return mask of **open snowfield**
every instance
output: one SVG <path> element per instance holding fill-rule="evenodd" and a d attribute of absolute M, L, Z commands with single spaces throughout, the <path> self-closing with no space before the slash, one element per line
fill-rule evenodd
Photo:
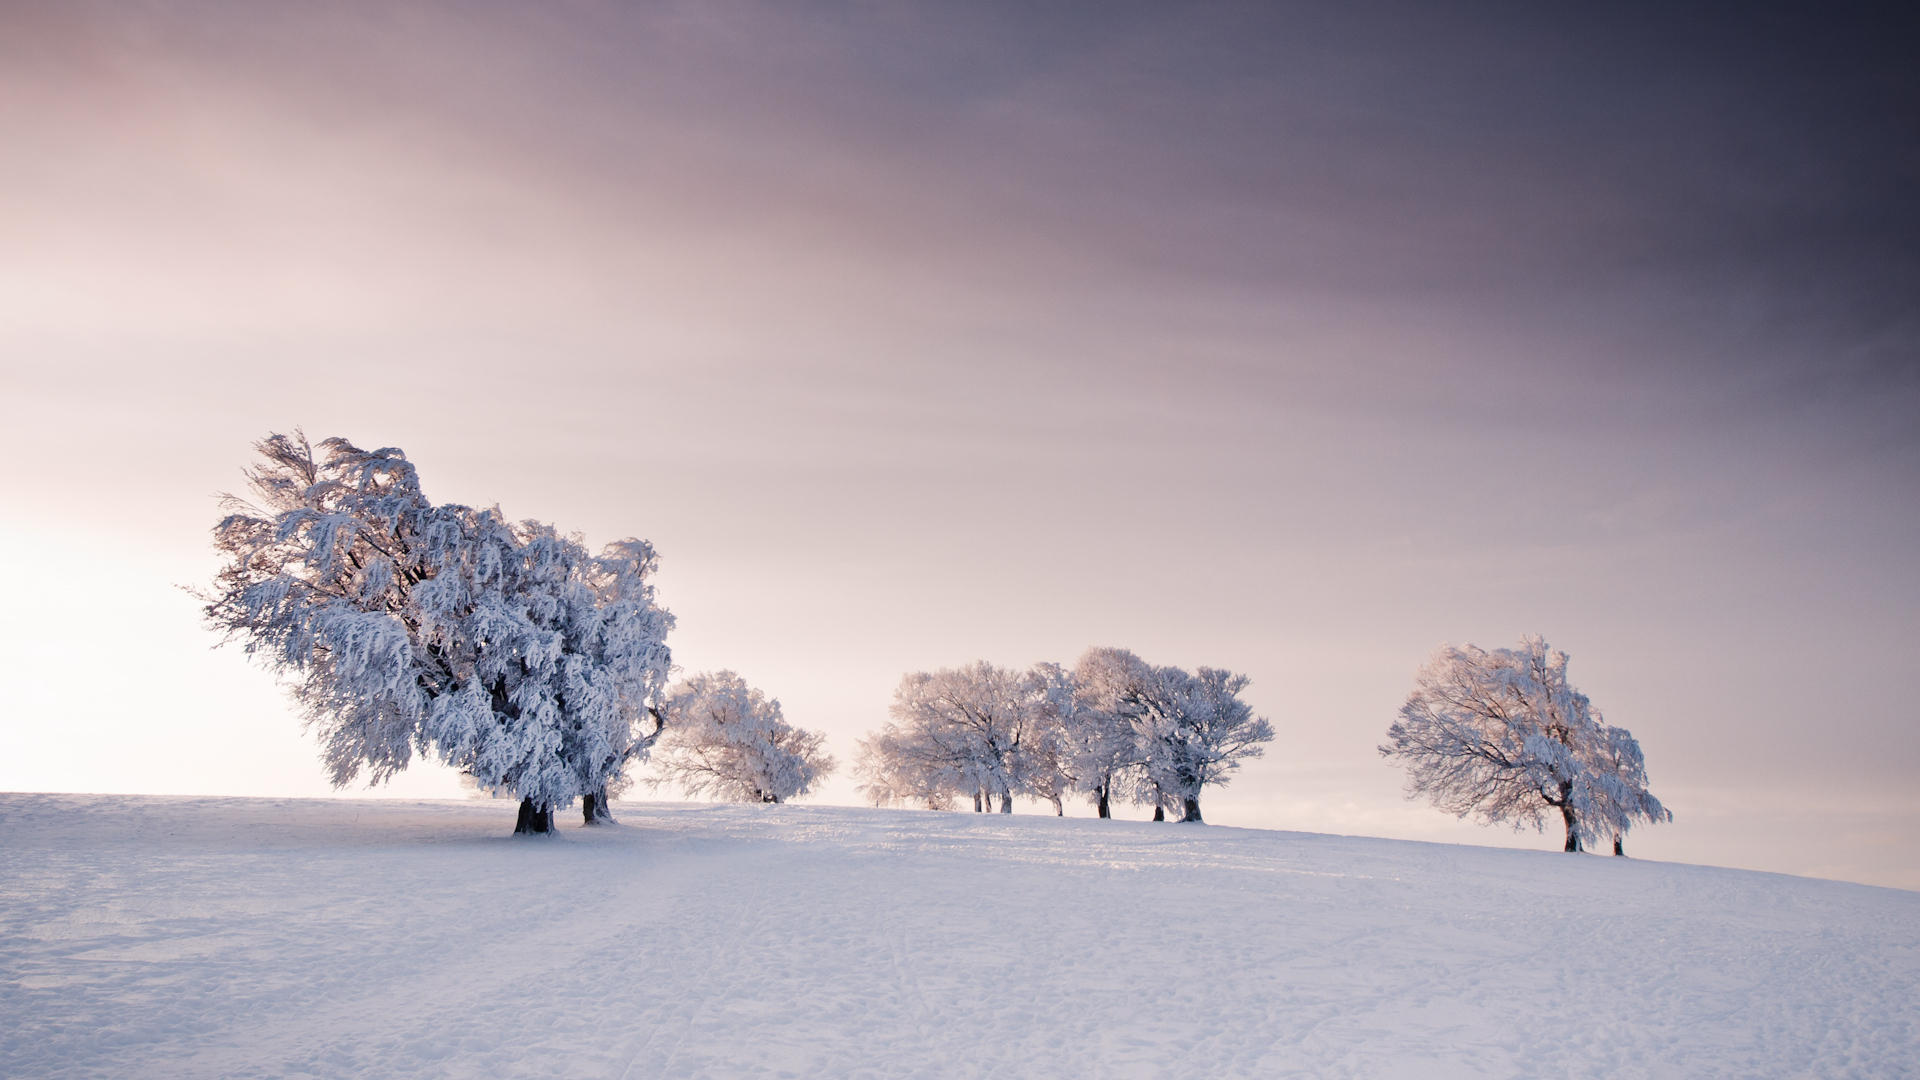
<path fill-rule="evenodd" d="M 7 1077 L 1212 1077 L 1894 1077 L 1920 1074 L 1920 894 L 1811 879 L 1603 857 L 1208 827 L 959 813 L 632 803 L 617 807 L 622 826 L 514 839 L 509 803 L 234 799 L 0 794 L 0 1075 Z"/>

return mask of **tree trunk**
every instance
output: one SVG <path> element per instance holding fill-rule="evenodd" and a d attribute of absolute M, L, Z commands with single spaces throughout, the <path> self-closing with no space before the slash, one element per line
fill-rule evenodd
<path fill-rule="evenodd" d="M 1062 801 L 1058 796 L 1053 796 L 1051 801 L 1056 811 L 1056 816 L 1064 817 L 1064 809 Z"/>
<path fill-rule="evenodd" d="M 1001 794 L 1001 807 L 1000 812 L 1004 814 L 1011 814 L 1013 811 L 1012 794 L 1009 792 Z"/>
<path fill-rule="evenodd" d="M 974 807 L 974 812 L 978 813 L 983 812 L 982 797 L 982 792 L 976 790 L 973 797 Z"/>
<path fill-rule="evenodd" d="M 1156 822 L 1161 822 L 1165 820 L 1165 813 L 1164 808 L 1161 804 L 1156 804 L 1153 818 L 1152 820 Z"/>
<path fill-rule="evenodd" d="M 1623 842 L 1623 837 L 1617 834 L 1613 840 L 1613 855 L 1624 857 Z"/>
<path fill-rule="evenodd" d="M 531 799 L 523 798 L 519 808 L 515 834 L 549 834 L 553 832 L 551 808 L 544 805 L 536 807 Z"/>
<path fill-rule="evenodd" d="M 1578 852 L 1582 850 L 1579 837 L 1576 828 L 1576 812 L 1571 806 L 1562 806 L 1561 808 L 1566 828 L 1565 852 Z"/>
<path fill-rule="evenodd" d="M 605 789 L 603 788 L 598 791 L 584 796 L 582 805 L 584 825 L 611 824 L 616 822 L 611 814 Z"/>
<path fill-rule="evenodd" d="M 1102 819 L 1111 819 L 1111 811 L 1108 788 L 1103 786 L 1097 789 L 1097 816 Z"/>
<path fill-rule="evenodd" d="M 1182 822 L 1203 823 L 1197 795 L 1184 798 Z"/>

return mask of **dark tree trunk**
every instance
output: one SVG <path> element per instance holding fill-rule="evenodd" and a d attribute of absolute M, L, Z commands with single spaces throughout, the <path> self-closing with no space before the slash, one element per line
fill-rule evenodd
<path fill-rule="evenodd" d="M 532 800 L 523 798 L 519 808 L 518 817 L 515 834 L 548 834 L 552 832 L 552 817 L 551 808 L 544 805 L 536 807 Z"/>
<path fill-rule="evenodd" d="M 1182 822 L 1204 823 L 1202 818 L 1198 800 L 1197 796 L 1184 798 Z"/>
<path fill-rule="evenodd" d="M 1624 857 L 1623 842 L 1623 837 L 1616 835 L 1613 840 L 1613 855 Z"/>
<path fill-rule="evenodd" d="M 1111 811 L 1108 787 L 1097 788 L 1097 816 L 1102 819 L 1111 819 Z"/>
<path fill-rule="evenodd" d="M 1012 794 L 1010 793 L 1003 793 L 1000 801 L 1001 805 L 1000 812 L 1004 814 L 1011 814 L 1013 811 Z"/>
<path fill-rule="evenodd" d="M 978 813 L 983 812 L 983 797 L 982 792 L 976 791 L 973 798 L 974 806 L 974 812 Z"/>
<path fill-rule="evenodd" d="M 611 814 L 605 789 L 603 788 L 596 792 L 583 796 L 583 825 L 612 824 L 616 822 Z"/>
<path fill-rule="evenodd" d="M 1165 820 L 1165 813 L 1164 808 L 1161 804 L 1156 804 L 1152 821 L 1161 822 Z"/>
<path fill-rule="evenodd" d="M 1576 814 L 1573 808 L 1569 806 L 1562 806 L 1561 808 L 1566 828 L 1565 852 L 1581 852 L 1580 840 L 1576 828 Z"/>
<path fill-rule="evenodd" d="M 1056 796 L 1051 799 L 1052 803 L 1056 811 L 1056 816 L 1060 817 L 1064 817 L 1064 807 L 1061 799 Z"/>

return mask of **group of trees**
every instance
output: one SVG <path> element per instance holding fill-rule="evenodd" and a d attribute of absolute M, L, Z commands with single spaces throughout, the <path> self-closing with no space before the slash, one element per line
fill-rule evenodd
<path fill-rule="evenodd" d="M 791 750 L 796 734 L 762 701 L 751 725 L 730 724 L 698 708 L 702 688 L 737 676 L 699 677 L 668 699 L 671 654 L 665 640 L 674 618 L 654 600 L 655 551 L 645 540 L 623 539 L 590 554 L 580 539 L 535 521 L 510 522 L 496 509 L 434 504 L 423 494 L 417 472 L 397 447 L 365 451 L 337 437 L 314 447 L 299 433 L 270 436 L 255 445 L 261 460 L 247 475 L 253 501 L 227 496 L 214 543 L 224 560 L 211 588 L 201 594 L 208 623 L 285 678 L 319 741 L 332 783 L 343 787 L 365 772 L 378 784 L 408 766 L 416 754 L 432 754 L 491 792 L 520 799 L 517 832 L 550 832 L 553 812 L 580 800 L 587 823 L 610 820 L 608 802 L 672 724 L 677 707 L 691 733 L 672 742 L 674 762 L 703 752 L 699 739 L 770 739 Z M 713 768 L 766 772 L 756 779 L 726 778 L 776 800 L 803 789 L 821 769 L 816 738 L 798 740 L 812 764 L 798 771 L 780 753 L 742 754 Z"/>
<path fill-rule="evenodd" d="M 861 743 L 856 767 L 864 792 L 878 805 L 918 802 L 942 810 L 970 797 L 977 812 L 998 801 L 1001 812 L 1010 812 L 1015 795 L 1044 799 L 1061 815 L 1066 795 L 1084 794 L 1104 818 L 1116 800 L 1154 806 L 1156 821 L 1174 811 L 1182 821 L 1201 822 L 1200 796 L 1204 786 L 1224 784 L 1243 760 L 1260 756 L 1274 732 L 1239 696 L 1247 677 L 1205 666 L 1194 672 L 1151 665 L 1125 649 L 1094 648 L 1070 670 L 1047 662 L 1019 671 L 982 662 L 961 668 L 906 674 L 896 690 L 891 723 Z"/>
<path fill-rule="evenodd" d="M 508 522 L 498 509 L 432 504 L 400 449 L 363 450 L 340 438 L 313 447 L 298 433 L 256 443 L 261 462 L 246 473 L 255 501 L 229 497 L 214 541 L 225 562 L 203 599 L 209 623 L 288 680 L 337 787 L 366 773 L 378 784 L 429 753 L 491 792 L 520 799 L 518 832 L 550 832 L 553 812 L 580 800 L 587 823 L 610 820 L 608 800 L 630 782 L 629 769 L 658 751 L 650 783 L 735 801 L 779 803 L 804 793 L 836 767 L 819 736 L 786 723 L 779 704 L 730 671 L 698 674 L 670 687 L 672 616 L 654 600 L 655 549 L 627 538 L 591 554 L 580 539 L 535 521 Z M 1126 649 L 1090 648 L 1071 670 L 1047 662 L 1019 671 L 985 663 L 903 676 L 884 729 L 861 742 L 856 770 L 875 804 L 919 803 L 942 810 L 970 797 L 975 810 L 1011 811 L 1016 795 L 1046 800 L 1062 815 L 1064 798 L 1081 793 L 1107 818 L 1116 800 L 1154 807 L 1154 818 L 1201 822 L 1200 797 L 1273 739 L 1272 726 L 1239 697 L 1248 677 L 1219 669 L 1152 666 Z M 1568 656 L 1529 636 L 1517 650 L 1443 646 L 1423 667 L 1380 752 L 1408 769 L 1408 792 L 1460 817 L 1539 828 L 1557 814 L 1570 852 L 1611 840 L 1616 855 L 1632 825 L 1673 818 L 1648 789 L 1643 755 L 1631 732 L 1612 726 L 1566 679 Z"/>
<path fill-rule="evenodd" d="M 1648 790 L 1642 750 L 1629 731 L 1608 725 L 1586 696 L 1567 683 L 1568 656 L 1532 635 L 1515 650 L 1444 646 L 1417 672 L 1416 685 L 1379 751 L 1407 768 L 1409 797 L 1427 796 L 1441 810 L 1483 821 L 1541 828 L 1556 813 L 1565 827 L 1565 851 L 1581 851 L 1610 838 L 1615 855 L 1623 854 L 1623 838 L 1635 823 L 1671 821 L 1672 815 Z"/>

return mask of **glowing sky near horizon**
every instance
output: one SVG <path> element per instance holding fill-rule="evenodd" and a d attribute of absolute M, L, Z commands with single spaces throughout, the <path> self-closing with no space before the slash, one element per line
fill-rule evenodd
<path fill-rule="evenodd" d="M 1845 7 L 1616 7 L 1586 15 L 1506 6 L 723 3 L 0 5 L 0 360 L 5 380 L 6 709 L 0 712 L 0 789 L 323 795 L 315 753 L 267 676 L 212 644 L 177 585 L 208 577 L 215 492 L 236 487 L 252 440 L 278 429 L 406 448 L 434 499 L 492 505 L 604 540 L 639 534 L 657 543 L 682 665 L 739 670 L 848 761 L 906 669 L 1072 659 L 1089 644 L 1127 645 L 1154 661 L 1245 670 L 1280 739 L 1208 806 L 1220 823 L 1551 847 L 1551 838 L 1467 826 L 1400 797 L 1398 776 L 1373 753 L 1419 664 L 1440 641 L 1506 645 L 1533 631 L 1573 654 L 1573 681 L 1639 739 L 1675 823 L 1634 834 L 1636 854 L 1920 887 L 1920 710 L 1908 683 L 1920 668 L 1920 122 L 1915 23 Z M 452 778 L 422 769 L 394 791 L 456 795 Z M 845 772 L 820 797 L 856 801 Z"/>

